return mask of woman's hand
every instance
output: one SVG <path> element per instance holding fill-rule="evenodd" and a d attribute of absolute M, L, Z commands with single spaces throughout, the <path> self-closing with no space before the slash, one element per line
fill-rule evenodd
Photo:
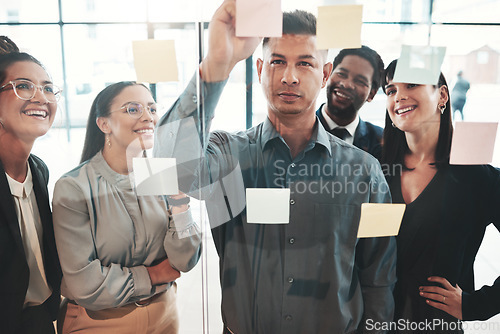
<path fill-rule="evenodd" d="M 171 282 L 175 280 L 180 277 L 180 272 L 174 269 L 170 264 L 169 260 L 165 259 L 155 266 L 147 267 L 146 268 L 148 271 L 152 284 L 153 285 L 163 284 Z"/>
<path fill-rule="evenodd" d="M 439 277 L 429 277 L 427 281 L 436 282 L 442 285 L 444 287 L 432 286 L 423 286 L 419 288 L 420 292 L 420 296 L 427 299 L 426 302 L 433 307 L 441 310 L 453 316 L 458 319 L 462 320 L 462 291 L 458 284 L 454 288 L 445 278 Z"/>

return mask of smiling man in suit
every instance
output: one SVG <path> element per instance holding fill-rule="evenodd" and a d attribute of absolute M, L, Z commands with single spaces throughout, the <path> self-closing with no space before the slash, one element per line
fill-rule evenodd
<path fill-rule="evenodd" d="M 326 130 L 349 143 L 369 153 L 379 160 L 381 156 L 381 144 L 383 129 L 371 123 L 361 120 L 358 114 L 360 108 L 367 102 L 372 101 L 380 86 L 381 78 L 384 68 L 384 64 L 379 54 L 371 48 L 364 45 L 360 48 L 341 50 L 334 60 L 333 65 L 333 71 L 329 79 L 327 87 L 327 103 L 321 106 L 316 113 Z"/>

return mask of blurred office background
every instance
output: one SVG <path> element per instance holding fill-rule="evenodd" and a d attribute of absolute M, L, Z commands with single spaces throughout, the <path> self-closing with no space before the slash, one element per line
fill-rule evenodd
<path fill-rule="evenodd" d="M 44 0 L 0 0 L 0 34 L 11 37 L 22 50 L 31 53 L 44 64 L 56 84 L 64 88 L 53 130 L 36 142 L 33 152 L 43 158 L 51 172 L 50 192 L 57 178 L 78 164 L 81 152 L 87 117 L 92 102 L 97 93 L 107 85 L 116 81 L 136 79 L 133 63 L 132 41 L 148 39 L 171 39 L 175 41 L 179 81 L 156 84 L 156 94 L 158 102 L 168 107 L 174 102 L 194 73 L 207 42 L 207 28 L 210 17 L 223 0 L 187 0 L 183 1 L 145 0 Z M 402 44 L 446 46 L 447 50 L 442 69 L 452 89 L 458 70 L 472 84 L 464 111 L 465 121 L 484 121 L 499 122 L 500 115 L 500 0 L 363 0 L 359 1 L 297 0 L 282 0 L 282 10 L 304 9 L 316 14 L 317 6 L 345 3 L 363 4 L 362 42 L 378 51 L 386 64 L 398 57 Z M 220 306 L 220 289 L 218 279 L 218 261 L 207 225 L 203 203 L 195 203 L 198 220 L 205 226 L 206 240 L 204 257 L 198 266 L 179 280 L 179 295 L 178 304 L 181 315 L 181 333 L 221 333 Z M 212 129 L 239 130 L 260 123 L 266 116 L 267 110 L 254 65 L 261 52 L 259 47 L 251 60 L 238 64 L 232 73 L 218 106 Z M 476 286 L 491 284 L 500 273 L 500 260 L 497 255 L 500 236 L 494 228 L 489 228 L 476 262 Z M 360 117 L 383 127 L 385 114 L 385 97 L 380 89 L 374 100 L 363 107 Z M 500 315 L 486 323 L 470 324 L 468 333 L 500 333 Z M 500 147 L 498 137 L 493 164 L 500 167 Z M 317 106 L 326 101 L 325 92 L 321 91 Z M 329 56 L 332 61 L 338 50 L 330 50 Z M 342 34 L 340 30 L 331 34 Z"/>

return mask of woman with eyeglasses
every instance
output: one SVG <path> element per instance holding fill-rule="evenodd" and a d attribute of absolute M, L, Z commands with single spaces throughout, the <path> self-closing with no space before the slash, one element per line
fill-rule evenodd
<path fill-rule="evenodd" d="M 21 52 L 13 42 L 5 36 L 0 36 L 0 269 L 0 333 L 54 333 L 53 322 L 56 318 L 60 301 L 60 288 L 61 273 L 54 238 L 47 186 L 48 180 L 48 169 L 42 160 L 30 153 L 36 139 L 47 133 L 54 120 L 60 91 L 53 83 L 41 63 L 29 54 Z"/>
<path fill-rule="evenodd" d="M 67 309 L 59 317 L 64 319 L 61 333 L 177 333 L 179 324 L 176 303 L 176 280 L 182 272 L 189 271 L 197 262 L 201 252 L 199 227 L 193 221 L 188 207 L 189 197 L 181 194 L 167 198 L 160 196 L 138 196 L 133 183 L 133 158 L 142 157 L 145 150 L 152 148 L 155 125 L 158 119 L 157 106 L 150 92 L 144 85 L 133 82 L 120 82 L 107 87 L 98 94 L 92 105 L 88 121 L 85 141 L 80 165 L 60 178 L 55 186 L 53 203 L 55 236 L 63 273 L 61 291 L 68 300 Z"/>
<path fill-rule="evenodd" d="M 500 171 L 489 165 L 449 165 L 452 130 L 449 90 L 445 78 L 441 73 L 437 85 L 425 85 L 393 81 L 397 59 L 385 69 L 382 87 L 387 96 L 386 117 L 382 163 L 402 168 L 389 168 L 402 172 L 387 177 L 394 203 L 406 203 L 406 208 L 397 239 L 398 250 L 397 281 L 394 291 L 395 303 L 395 332 L 410 333 L 463 333 L 460 320 L 485 320 L 500 312 L 500 277 L 491 285 L 475 291 L 473 264 L 487 227 L 491 222 L 500 231 Z"/>

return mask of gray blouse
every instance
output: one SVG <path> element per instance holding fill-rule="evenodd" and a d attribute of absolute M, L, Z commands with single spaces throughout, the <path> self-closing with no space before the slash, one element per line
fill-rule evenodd
<path fill-rule="evenodd" d="M 146 267 L 153 265 L 168 257 L 172 266 L 180 271 L 189 271 L 198 261 L 201 250 L 201 235 L 199 227 L 192 219 L 190 210 L 173 216 L 169 213 L 165 199 L 160 196 L 137 196 L 133 186 L 133 175 L 121 175 L 112 170 L 99 152 L 96 156 L 62 176 L 56 183 L 53 198 L 53 219 L 57 247 L 63 273 L 61 289 L 62 294 L 87 309 L 94 310 L 117 307 L 143 299 L 167 290 L 173 283 L 152 286 Z"/>

